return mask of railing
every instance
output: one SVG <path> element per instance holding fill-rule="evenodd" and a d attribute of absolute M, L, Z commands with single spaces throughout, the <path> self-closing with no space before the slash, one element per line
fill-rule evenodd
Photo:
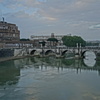
<path fill-rule="evenodd" d="M 26 45 L 20 46 L 17 44 L 11 44 L 13 45 L 9 44 L 11 45 L 5 45 L 0 47 L 2 50 L 2 48 L 5 49 L 9 49 L 7 48 L 11 49 L 22 48 L 29 48 L 42 49 L 83 49 L 81 50 L 85 49 L 89 49 L 92 50 L 90 49 L 100 50 L 100 47 L 60 47 L 54 46 L 56 47 L 51 46 L 47 47 L 34 47 L 31 45 Z"/>

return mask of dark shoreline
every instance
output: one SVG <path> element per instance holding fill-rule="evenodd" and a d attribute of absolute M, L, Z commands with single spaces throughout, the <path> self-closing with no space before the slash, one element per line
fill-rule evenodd
<path fill-rule="evenodd" d="M 2 62 L 12 60 L 20 59 L 28 57 L 33 57 L 31 56 L 27 55 L 29 56 L 24 56 L 14 57 L 16 56 L 10 57 L 0 58 L 0 62 Z"/>

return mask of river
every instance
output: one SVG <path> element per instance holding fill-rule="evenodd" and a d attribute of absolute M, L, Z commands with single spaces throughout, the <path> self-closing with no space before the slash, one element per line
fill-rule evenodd
<path fill-rule="evenodd" d="M 32 57 L 21 59 L 13 60 L 2 62 L 0 64 L 0 100 L 100 100 L 100 62 L 95 60 L 95 55 L 91 52 L 89 52 L 85 54 L 86 58 L 82 60 L 66 58 L 59 59 L 53 58 L 55 57 L 41 58 Z"/>

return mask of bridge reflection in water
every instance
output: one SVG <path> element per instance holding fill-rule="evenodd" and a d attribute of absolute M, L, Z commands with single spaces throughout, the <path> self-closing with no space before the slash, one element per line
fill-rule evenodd
<path fill-rule="evenodd" d="M 42 70 L 44 68 L 48 68 L 49 66 L 55 68 L 57 68 L 59 71 L 61 69 L 62 70 L 66 68 L 80 70 L 84 69 L 82 70 L 95 70 L 99 72 L 100 70 L 100 65 L 99 61 L 97 61 L 94 59 L 86 59 L 88 58 L 84 59 L 79 59 L 81 60 L 77 59 L 76 60 L 74 59 L 70 59 L 72 58 L 67 59 L 63 58 L 59 58 L 57 59 L 53 57 L 39 58 L 35 57 L 31 57 L 31 58 L 20 59 L 21 61 L 19 63 L 22 62 L 24 62 L 22 64 L 26 65 L 30 65 L 26 67 L 31 67 L 31 65 L 34 65 L 35 68 L 38 68 Z M 18 65 L 18 61 L 17 63 Z"/>
<path fill-rule="evenodd" d="M 91 61 L 88 55 L 86 58 L 82 60 L 78 60 L 67 58 L 66 59 L 62 58 L 57 59 L 53 57 L 42 58 L 32 57 L 21 59 L 14 60 L 10 61 L 7 61 L 0 63 L 0 100 L 68 100 L 75 100 L 76 97 L 76 100 L 99 100 L 100 98 L 100 85 L 99 87 L 100 80 L 100 76 L 99 78 L 100 72 L 100 62 L 96 61 L 94 57 L 93 57 Z"/>

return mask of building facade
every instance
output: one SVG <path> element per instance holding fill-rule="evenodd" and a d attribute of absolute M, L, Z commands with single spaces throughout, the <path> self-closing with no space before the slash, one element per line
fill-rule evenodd
<path fill-rule="evenodd" d="M 60 45 L 58 46 L 63 45 L 62 38 L 63 37 L 66 35 L 56 35 L 53 33 L 50 34 L 52 35 L 44 36 L 36 36 L 32 35 L 30 38 L 33 42 L 34 40 L 34 44 L 35 48 L 37 45 L 39 47 L 40 46 L 39 42 L 45 41 L 46 42 L 46 46 L 47 46 L 54 45 L 48 41 L 46 41 L 50 38 L 56 38 L 58 41 L 59 42 L 55 45 Z M 67 34 L 67 36 L 71 36 L 71 34 Z"/>
<path fill-rule="evenodd" d="M 0 21 L 0 41 L 19 41 L 20 39 L 20 31 L 19 31 L 17 26 L 15 25 L 17 24 L 8 23 L 3 20 L 4 21 Z"/>
<path fill-rule="evenodd" d="M 45 36 L 36 36 L 32 35 L 31 38 L 31 40 L 39 40 L 40 41 L 45 40 L 45 41 L 49 38 L 55 38 L 59 40 L 61 40 L 64 35 L 54 35 L 54 33 L 51 33 L 51 35 Z"/>

